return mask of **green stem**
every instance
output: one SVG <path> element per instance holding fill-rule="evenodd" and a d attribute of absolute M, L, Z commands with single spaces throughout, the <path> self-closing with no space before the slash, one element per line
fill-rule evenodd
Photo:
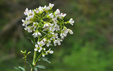
<path fill-rule="evenodd" d="M 33 71 L 33 69 L 32 67 L 30 71 Z"/>
<path fill-rule="evenodd" d="M 25 71 L 26 71 L 26 59 L 24 63 L 25 63 Z"/>
<path fill-rule="evenodd" d="M 40 54 L 36 60 L 35 63 L 35 65 L 40 57 L 41 57 L 42 53 L 40 53 Z"/>
<path fill-rule="evenodd" d="M 35 63 L 36 55 L 36 51 L 34 51 L 33 63 L 32 63 L 35 67 Z"/>

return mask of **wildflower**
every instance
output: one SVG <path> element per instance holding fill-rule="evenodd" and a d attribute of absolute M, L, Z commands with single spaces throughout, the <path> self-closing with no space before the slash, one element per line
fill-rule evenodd
<path fill-rule="evenodd" d="M 60 14 L 60 10 L 58 8 L 55 12 L 55 16 L 56 15 Z"/>
<path fill-rule="evenodd" d="M 70 29 L 68 29 L 70 34 L 73 34 L 73 31 Z"/>
<path fill-rule="evenodd" d="M 49 3 L 49 7 L 52 9 L 54 5 L 54 4 Z"/>
<path fill-rule="evenodd" d="M 74 20 L 72 18 L 69 20 L 69 22 L 72 26 L 74 22 Z"/>
<path fill-rule="evenodd" d="M 25 27 L 24 28 L 27 32 L 32 34 L 33 38 L 37 39 L 35 41 L 36 42 L 37 42 L 35 45 L 34 51 L 42 52 L 42 57 L 46 57 L 44 56 L 48 54 L 48 53 L 53 54 L 53 52 L 49 47 L 49 46 L 54 45 L 54 46 L 61 45 L 61 43 L 66 36 L 67 36 L 68 32 L 71 34 L 73 34 L 73 31 L 65 26 L 65 24 L 69 24 L 68 23 L 72 25 L 73 25 L 74 21 L 72 18 L 68 21 L 65 21 L 64 18 L 66 15 L 65 13 L 61 13 L 59 9 L 55 9 L 57 10 L 53 12 L 52 9 L 54 5 L 54 4 L 49 3 L 49 6 L 47 6 L 45 5 L 44 7 L 40 6 L 38 8 L 31 10 L 32 9 L 28 10 L 28 8 L 26 8 L 24 13 L 26 16 L 25 20 L 22 19 L 23 24 L 21 24 Z M 45 46 L 49 48 L 49 50 L 46 50 Z M 37 36 L 38 37 L 38 41 L 37 38 Z"/>

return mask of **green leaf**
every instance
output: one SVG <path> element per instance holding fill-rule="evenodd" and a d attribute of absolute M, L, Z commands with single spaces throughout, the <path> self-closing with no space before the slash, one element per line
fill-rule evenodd
<path fill-rule="evenodd" d="M 35 44 L 34 40 L 32 38 L 28 37 L 26 38 L 30 39 L 33 44 Z"/>
<path fill-rule="evenodd" d="M 16 70 L 21 71 L 25 71 L 25 69 L 23 67 L 19 66 L 18 67 L 14 67 Z"/>
<path fill-rule="evenodd" d="M 26 62 L 32 69 L 34 66 L 32 64 L 27 61 Z"/>
<path fill-rule="evenodd" d="M 36 65 L 35 68 L 38 68 L 45 69 L 46 67 L 42 65 Z"/>
<path fill-rule="evenodd" d="M 18 67 L 14 67 L 16 70 L 21 71 Z"/>
<path fill-rule="evenodd" d="M 38 60 L 40 61 L 41 60 L 45 61 L 49 63 L 50 63 L 52 62 L 48 61 L 48 58 L 43 57 Z"/>
<path fill-rule="evenodd" d="M 33 69 L 36 71 L 38 71 L 38 69 L 36 68 Z"/>

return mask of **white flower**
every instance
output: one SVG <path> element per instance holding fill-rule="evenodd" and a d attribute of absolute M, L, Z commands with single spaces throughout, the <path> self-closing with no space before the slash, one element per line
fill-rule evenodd
<path fill-rule="evenodd" d="M 50 9 L 50 7 L 47 7 L 45 4 L 44 9 L 46 11 Z"/>
<path fill-rule="evenodd" d="M 28 8 L 26 8 L 24 13 L 26 16 L 29 12 Z"/>
<path fill-rule="evenodd" d="M 43 11 L 43 7 L 39 6 L 39 8 L 38 8 L 40 13 L 44 12 Z"/>
<path fill-rule="evenodd" d="M 39 47 L 39 45 L 35 44 L 35 47 L 37 47 L 33 50 L 40 52 L 41 52 L 42 48 L 43 47 Z"/>
<path fill-rule="evenodd" d="M 23 28 L 30 33 L 31 33 L 33 29 L 31 28 L 33 27 L 30 26 Z"/>
<path fill-rule="evenodd" d="M 42 54 L 42 57 L 45 57 L 45 54 Z"/>
<path fill-rule="evenodd" d="M 51 42 L 50 40 L 47 40 L 46 46 L 49 47 Z"/>
<path fill-rule="evenodd" d="M 38 22 L 33 22 L 33 26 L 35 29 L 38 25 Z"/>
<path fill-rule="evenodd" d="M 60 30 L 59 24 L 58 26 L 56 23 L 54 27 L 56 31 Z"/>
<path fill-rule="evenodd" d="M 30 10 L 29 9 L 27 13 L 25 13 L 27 16 L 27 20 L 29 20 L 34 17 L 34 11 Z M 26 10 L 27 12 L 27 9 Z"/>
<path fill-rule="evenodd" d="M 70 29 L 68 29 L 70 34 L 73 34 L 73 31 Z"/>
<path fill-rule="evenodd" d="M 45 45 L 45 41 L 44 43 L 43 40 L 42 41 L 38 42 L 40 41 L 36 42 L 38 43 L 39 47 L 41 47 Z"/>
<path fill-rule="evenodd" d="M 37 13 L 39 13 L 39 10 L 37 9 L 33 10 Z"/>
<path fill-rule="evenodd" d="M 36 47 L 34 50 L 34 51 L 38 51 Z"/>
<path fill-rule="evenodd" d="M 42 48 L 43 47 L 39 47 L 38 50 L 38 52 L 41 52 Z"/>
<path fill-rule="evenodd" d="M 60 14 L 60 10 L 58 8 L 55 12 L 56 15 Z"/>
<path fill-rule="evenodd" d="M 58 45 L 61 45 L 61 41 L 63 41 L 61 39 L 57 38 Z"/>
<path fill-rule="evenodd" d="M 36 37 L 34 38 L 38 37 L 38 34 L 37 33 L 33 33 L 32 36 Z"/>
<path fill-rule="evenodd" d="M 47 23 L 45 24 L 44 24 L 43 28 L 48 28 L 49 26 L 49 24 Z"/>
<path fill-rule="evenodd" d="M 26 20 L 24 20 L 22 19 L 23 24 L 22 25 L 22 26 L 26 26 L 32 22 L 33 21 L 27 21 L 27 17 Z"/>
<path fill-rule="evenodd" d="M 74 22 L 74 20 L 72 18 L 69 20 L 69 22 L 72 26 Z"/>
<path fill-rule="evenodd" d="M 55 17 L 54 16 L 53 13 L 50 13 L 49 16 L 51 18 Z"/>
<path fill-rule="evenodd" d="M 53 52 L 50 48 L 47 52 L 46 50 L 46 55 L 48 53 L 53 54 Z"/>
<path fill-rule="evenodd" d="M 54 45 L 55 47 L 58 42 L 57 40 L 54 40 Z"/>
<path fill-rule="evenodd" d="M 53 8 L 54 4 L 49 3 L 49 7 L 52 8 Z"/>
<path fill-rule="evenodd" d="M 66 14 L 62 13 L 61 12 L 61 16 L 64 17 L 66 16 Z"/>
<path fill-rule="evenodd" d="M 46 42 L 46 38 L 45 37 L 42 41 L 45 43 Z"/>
<path fill-rule="evenodd" d="M 32 10 L 28 10 L 28 8 L 26 8 L 24 13 L 26 16 L 25 20 L 22 19 L 22 21 L 24 28 L 28 33 L 32 33 L 33 38 L 35 38 L 37 43 L 35 45 L 34 51 L 42 52 L 42 57 L 46 57 L 44 56 L 50 53 L 51 54 L 53 54 L 53 52 L 49 47 L 49 50 L 46 50 L 46 47 L 48 47 L 52 45 L 53 44 L 54 46 L 61 45 L 61 43 L 66 36 L 67 36 L 68 32 L 71 34 L 73 34 L 73 31 L 72 30 L 67 28 L 67 27 L 64 25 L 68 23 L 72 25 L 73 25 L 74 21 L 72 18 L 69 21 L 65 22 L 64 18 L 66 15 L 65 13 L 61 13 L 59 9 L 55 9 L 57 10 L 53 12 L 51 9 L 53 8 L 54 4 L 49 3 L 49 6 L 46 6 L 46 5 L 43 7 L 39 6 L 38 8 Z"/>
<path fill-rule="evenodd" d="M 63 13 L 61 13 L 61 14 L 57 16 L 61 19 L 67 15 Z"/>
<path fill-rule="evenodd" d="M 56 25 L 58 21 L 57 18 L 52 18 L 53 21 Z"/>
<path fill-rule="evenodd" d="M 36 32 L 31 35 L 35 37 L 35 38 L 39 36 L 43 36 L 42 35 L 41 33 L 36 31 Z"/>

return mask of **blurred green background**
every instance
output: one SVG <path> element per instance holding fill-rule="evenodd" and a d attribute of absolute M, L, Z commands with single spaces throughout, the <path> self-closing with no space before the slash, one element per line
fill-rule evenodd
<path fill-rule="evenodd" d="M 25 17 L 23 13 L 26 7 L 27 8 L 33 9 L 41 5 L 41 6 L 48 5 L 48 3 L 52 3 L 55 4 L 54 8 L 52 9 L 56 10 L 58 8 L 63 12 L 67 14 L 65 20 L 69 20 L 72 16 L 72 19 L 73 17 L 75 22 L 73 26 L 67 26 L 72 29 L 74 33 L 73 35 L 68 35 L 64 40 L 60 46 L 52 47 L 53 51 L 54 49 L 54 53 L 53 55 L 49 55 L 47 56 L 51 62 L 51 64 L 49 64 L 45 62 L 40 62 L 39 64 L 45 65 L 46 69 L 45 70 L 41 69 L 38 71 L 113 71 L 113 0 L 0 0 L 0 71 L 16 71 L 13 66 L 24 66 L 23 64 L 24 60 L 22 59 L 23 55 L 20 52 L 20 50 L 25 50 L 30 51 L 32 52 L 28 57 L 28 61 L 32 63 L 33 48 L 31 41 L 26 37 L 31 35 L 29 34 L 23 30 L 21 19 L 24 19 Z M 29 67 L 28 70 L 29 71 Z"/>

